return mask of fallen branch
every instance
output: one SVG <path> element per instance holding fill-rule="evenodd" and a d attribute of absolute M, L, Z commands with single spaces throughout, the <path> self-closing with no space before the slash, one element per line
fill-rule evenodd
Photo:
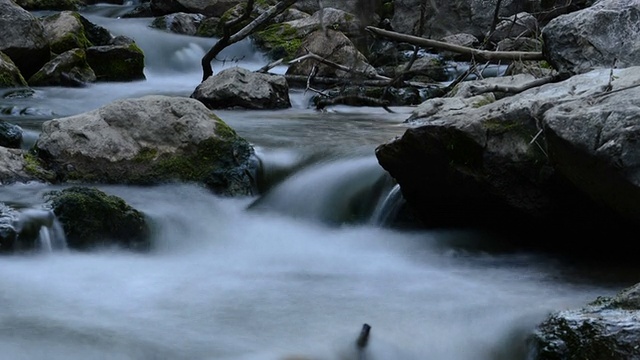
<path fill-rule="evenodd" d="M 223 37 L 219 39 L 209 51 L 202 58 L 201 63 L 203 70 L 203 82 L 214 73 L 210 64 L 220 52 L 225 48 L 245 38 L 254 32 L 260 27 L 298 1 L 296 0 L 283 0 L 272 6 L 266 11 L 234 34 L 230 36 L 230 28 L 247 19 L 248 19 L 253 9 L 253 4 L 255 0 L 248 0 L 246 8 L 242 16 L 226 23 L 223 27 Z"/>
<path fill-rule="evenodd" d="M 538 86 L 559 81 L 565 78 L 558 75 L 553 75 L 531 81 L 531 82 L 519 86 L 501 85 L 496 84 L 494 85 L 474 85 L 470 86 L 470 90 L 473 95 L 478 95 L 489 92 L 500 92 L 512 94 L 516 94 Z"/>
<path fill-rule="evenodd" d="M 544 60 L 545 58 L 541 52 L 502 51 L 493 51 L 481 50 L 453 44 L 400 33 L 382 29 L 377 27 L 367 26 L 366 30 L 376 35 L 391 39 L 399 42 L 403 42 L 423 47 L 435 48 L 472 56 L 476 59 L 485 61 L 496 60 Z"/>
<path fill-rule="evenodd" d="M 379 99 L 361 95 L 344 95 L 331 98 L 324 98 L 317 101 L 316 105 L 316 109 L 320 110 L 325 108 L 326 106 L 335 105 L 340 105 L 338 104 L 353 106 L 368 106 L 381 107 L 385 109 L 389 114 L 394 112 L 387 107 L 390 105 L 389 101 Z"/>
<path fill-rule="evenodd" d="M 335 85 L 353 82 L 348 79 L 333 77 L 319 77 L 315 76 L 308 83 L 327 85 Z M 382 87 L 389 86 L 392 80 L 382 80 L 366 79 L 364 80 L 359 80 L 358 84 L 365 86 L 378 87 Z M 305 85 L 308 81 L 308 76 L 302 75 L 298 75 L 284 74 L 286 80 L 291 84 L 298 84 Z M 444 86 L 438 83 L 407 82 L 405 82 L 405 85 L 420 88 L 443 88 Z"/>
<path fill-rule="evenodd" d="M 257 70 L 255 72 L 266 73 L 273 68 L 279 65 L 283 62 L 283 60 L 285 59 L 281 58 L 268 64 L 264 66 Z"/>
<path fill-rule="evenodd" d="M 612 91 L 609 85 L 603 87 L 603 92 L 591 95 L 590 97 L 594 99 L 614 94 L 620 92 L 624 91 L 638 87 L 640 87 L 640 83 L 636 84 L 635 84 L 617 89 Z"/>
<path fill-rule="evenodd" d="M 312 59 L 317 61 L 321 63 L 349 73 L 354 73 L 366 77 L 370 78 L 371 76 L 366 73 L 361 71 L 357 71 L 353 69 L 326 59 L 318 55 L 311 52 L 307 52 L 309 53 L 292 60 L 288 62 L 290 64 L 303 61 L 307 59 Z M 373 78 L 381 80 L 391 81 L 391 78 L 376 74 Z"/>
<path fill-rule="evenodd" d="M 321 96 L 327 97 L 328 95 L 323 92 L 323 91 L 315 89 L 311 87 L 311 83 L 317 73 L 318 69 L 317 65 L 314 65 L 307 79 L 306 85 L 305 92 L 309 90 Z"/>

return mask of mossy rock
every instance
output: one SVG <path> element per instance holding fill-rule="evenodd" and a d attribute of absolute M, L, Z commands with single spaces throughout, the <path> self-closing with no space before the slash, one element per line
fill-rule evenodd
<path fill-rule="evenodd" d="M 223 33 L 222 32 L 222 23 L 219 18 L 211 17 L 212 18 L 207 18 L 200 22 L 195 35 L 201 37 L 222 37 Z"/>
<path fill-rule="evenodd" d="M 27 83 L 23 76 L 21 75 L 20 71 L 11 59 L 4 53 L 0 52 L 0 88 L 15 87 L 28 87 Z"/>
<path fill-rule="evenodd" d="M 34 151 L 48 169 L 56 173 L 56 183 L 111 184 L 149 185 L 166 183 L 189 182 L 204 184 L 218 194 L 235 196 L 253 194 L 253 172 L 257 167 L 253 147 L 197 99 L 176 96 L 148 95 L 141 98 L 118 100 L 90 112 L 63 119 L 55 119 L 43 123 L 43 130 L 34 146 Z"/>
<path fill-rule="evenodd" d="M 82 48 L 82 49 L 93 46 L 82 32 L 80 33 L 69 33 L 56 41 L 51 43 L 51 49 L 52 53 L 56 54 L 60 54 L 71 49 L 78 48 Z"/>
<path fill-rule="evenodd" d="M 32 86 L 83 86 L 87 83 L 95 82 L 96 77 L 93 71 L 87 62 L 85 51 L 79 48 L 75 48 L 64 53 L 58 56 L 45 65 L 27 81 Z"/>
<path fill-rule="evenodd" d="M 45 195 L 48 203 L 62 225 L 67 239 L 69 249 L 84 250 L 115 246 L 132 250 L 145 251 L 150 249 L 150 230 L 144 214 L 128 205 L 124 200 L 116 196 L 109 195 L 98 189 L 90 187 L 76 186 L 68 188 L 49 192 Z"/>
<path fill-rule="evenodd" d="M 78 12 L 72 11 L 64 11 L 46 17 L 42 19 L 50 39 L 50 44 L 51 52 L 55 54 L 60 54 L 72 49 L 77 48 L 84 49 L 93 45 L 86 35 L 82 17 Z"/>
<path fill-rule="evenodd" d="M 141 168 L 136 173 L 137 177 L 130 173 L 128 179 L 122 179 L 122 182 L 142 184 L 153 184 L 163 180 L 168 181 L 176 180 L 186 182 L 202 183 L 217 194 L 224 196 L 239 196 L 249 195 L 252 191 L 251 177 L 246 176 L 253 171 L 251 161 L 253 154 L 253 150 L 249 143 L 238 135 L 233 129 L 220 120 L 217 124 L 216 134 L 219 138 L 211 138 L 203 140 L 187 152 L 180 154 L 168 154 L 158 155 L 156 149 L 142 149 L 133 160 Z M 127 168 L 132 165 L 122 165 Z"/>
<path fill-rule="evenodd" d="M 86 50 L 87 61 L 95 73 L 97 81 L 132 81 L 145 79 L 144 70 L 144 52 L 135 44 L 130 44 L 126 45 L 102 46 L 91 47 Z"/>
<path fill-rule="evenodd" d="M 41 159 L 37 157 L 33 150 L 28 151 L 30 152 L 25 152 L 23 156 L 25 163 L 24 169 L 26 173 L 35 177 L 36 178 L 46 182 L 55 182 L 56 176 L 54 172 L 46 170 L 44 167 L 44 164 Z"/>
<path fill-rule="evenodd" d="M 296 53 L 300 48 L 303 41 L 298 32 L 295 28 L 288 24 L 273 24 L 261 31 L 254 33 L 252 37 L 257 47 L 266 52 L 271 59 L 277 59 L 284 58 L 284 60 L 291 60 L 295 57 Z"/>

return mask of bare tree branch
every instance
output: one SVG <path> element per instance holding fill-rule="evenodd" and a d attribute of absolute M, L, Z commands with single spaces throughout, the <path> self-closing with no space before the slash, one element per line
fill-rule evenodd
<path fill-rule="evenodd" d="M 273 68 L 281 64 L 285 60 L 282 58 L 279 59 L 274 61 L 262 67 L 255 72 L 266 73 Z"/>
<path fill-rule="evenodd" d="M 492 60 L 545 60 L 542 52 L 501 51 L 491 51 L 481 50 L 430 39 L 403 34 L 374 27 L 369 26 L 365 29 L 376 35 L 388 38 L 396 41 L 409 43 L 415 45 L 425 47 L 437 48 L 442 50 L 446 50 L 458 53 L 470 55 L 478 59 L 487 61 Z"/>
<path fill-rule="evenodd" d="M 491 85 L 481 86 L 473 85 L 470 90 L 474 95 L 478 95 L 489 92 L 502 92 L 512 94 L 516 94 L 541 85 L 559 81 L 564 78 L 558 75 L 553 75 L 542 78 L 534 80 L 528 83 L 524 84 L 520 86 L 496 85 Z"/>
<path fill-rule="evenodd" d="M 344 84 L 349 79 L 333 77 L 321 77 L 313 76 L 310 81 L 307 75 L 297 75 L 285 74 L 285 78 L 289 83 L 304 84 L 308 82 L 313 84 L 332 85 Z M 390 80 L 378 80 L 372 79 L 368 80 L 359 80 L 358 83 L 363 86 L 380 87 L 385 87 L 390 85 Z M 431 83 L 415 82 L 405 82 L 406 85 L 421 88 L 443 88 L 444 86 L 438 83 Z"/>
<path fill-rule="evenodd" d="M 487 46 L 489 42 L 488 40 L 495 31 L 499 21 L 499 13 L 502 1 L 503 0 L 498 0 L 495 8 L 491 25 L 489 31 L 485 40 L 485 47 Z"/>
<path fill-rule="evenodd" d="M 295 3 L 298 0 L 284 0 L 280 1 L 259 16 L 237 32 L 231 35 L 229 30 L 234 26 L 249 18 L 252 11 L 255 0 L 248 0 L 245 11 L 242 16 L 226 23 L 223 28 L 223 37 L 218 40 L 214 45 L 203 57 L 201 62 L 203 70 L 203 82 L 214 73 L 210 64 L 222 50 L 228 46 L 242 40 L 256 31 L 263 25 Z"/>
<path fill-rule="evenodd" d="M 324 64 L 346 72 L 351 73 L 362 75 L 368 77 L 364 72 L 358 71 L 343 65 L 335 63 L 309 51 L 308 53 L 290 61 L 289 60 L 289 64 L 303 61 L 307 59 L 312 59 Z M 389 81 L 392 79 L 387 77 L 377 74 L 373 76 L 375 79 Z"/>

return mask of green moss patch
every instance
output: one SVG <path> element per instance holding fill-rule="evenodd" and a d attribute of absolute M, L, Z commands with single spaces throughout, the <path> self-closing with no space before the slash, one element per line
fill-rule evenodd
<path fill-rule="evenodd" d="M 24 168 L 25 172 L 37 178 L 45 181 L 52 182 L 55 180 L 55 175 L 53 172 L 45 170 L 41 161 L 34 153 L 30 151 L 24 154 L 23 157 L 25 161 L 25 166 Z"/>
<path fill-rule="evenodd" d="M 303 40 L 299 36 L 297 30 L 289 24 L 274 24 L 269 26 L 264 30 L 258 32 L 253 35 L 253 38 L 257 47 L 267 52 L 270 58 L 275 59 L 283 58 L 286 60 L 290 60 L 294 58 L 296 53 L 300 48 Z"/>
<path fill-rule="evenodd" d="M 124 81 L 141 80 L 145 78 L 144 73 L 144 54 L 140 48 L 135 44 L 131 44 L 126 46 L 103 46 L 87 48 L 87 61 L 94 72 L 98 81 Z"/>
<path fill-rule="evenodd" d="M 142 213 L 128 205 L 123 199 L 103 192 L 95 188 L 77 186 L 58 191 L 52 191 L 45 195 L 50 206 L 63 226 L 69 247 L 73 249 L 86 250 L 98 247 L 115 245 L 136 250 L 146 250 L 150 248 L 149 230 L 145 217 Z"/>

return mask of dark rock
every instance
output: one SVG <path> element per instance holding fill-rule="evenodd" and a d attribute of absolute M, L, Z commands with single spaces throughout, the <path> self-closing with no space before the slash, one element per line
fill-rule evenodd
<path fill-rule="evenodd" d="M 144 214 L 133 208 L 120 198 L 103 192 L 95 188 L 75 186 L 63 190 L 49 192 L 46 196 L 48 202 L 64 229 L 69 249 L 88 250 L 105 247 L 116 246 L 139 251 L 145 251 L 151 249 L 150 236 L 150 230 Z"/>

